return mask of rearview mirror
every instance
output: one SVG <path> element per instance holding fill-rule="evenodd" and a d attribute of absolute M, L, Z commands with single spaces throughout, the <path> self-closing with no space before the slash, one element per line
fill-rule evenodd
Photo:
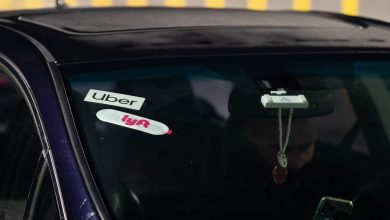
<path fill-rule="evenodd" d="M 229 100 L 228 108 L 231 115 L 241 117 L 255 118 L 268 117 L 277 117 L 277 111 L 273 109 L 264 108 L 260 101 L 262 96 L 268 92 L 266 91 L 259 91 L 247 90 L 240 88 L 235 88 L 230 95 Z M 335 100 L 333 92 L 330 90 L 296 90 L 292 91 L 288 91 L 289 94 L 300 94 L 304 95 L 309 103 L 309 107 L 304 109 L 294 109 L 294 117 L 314 117 L 323 116 L 332 113 L 334 110 L 334 106 Z M 287 110 L 283 114 L 287 115 Z"/>

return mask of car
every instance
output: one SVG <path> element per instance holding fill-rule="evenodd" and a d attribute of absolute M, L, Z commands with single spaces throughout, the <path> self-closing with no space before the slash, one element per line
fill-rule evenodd
<path fill-rule="evenodd" d="M 85 8 L 81 9 L 56 9 L 4 12 L 0 13 L 0 88 L 1 92 L 0 139 L 0 219 L 298 219 L 387 219 L 389 199 L 388 170 L 390 163 L 390 24 L 373 19 L 323 12 L 268 11 L 264 12 L 233 9 L 169 8 Z"/>

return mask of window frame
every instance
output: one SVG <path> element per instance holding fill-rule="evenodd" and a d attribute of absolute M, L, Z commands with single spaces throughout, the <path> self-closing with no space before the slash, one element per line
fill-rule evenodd
<path fill-rule="evenodd" d="M 29 84 L 22 72 L 15 63 L 10 60 L 6 55 L 0 52 L 0 70 L 16 85 L 15 89 L 19 90 L 23 97 L 28 107 L 34 121 L 36 131 L 41 143 L 42 149 L 41 155 L 40 155 L 32 184 L 30 186 L 30 191 L 27 199 L 27 203 L 26 208 L 24 212 L 24 219 L 29 219 L 27 213 L 30 214 L 33 200 L 29 197 L 39 195 L 34 192 L 37 190 L 36 186 L 39 187 L 39 178 L 35 177 L 42 169 L 45 163 L 49 170 L 53 186 L 55 192 L 55 196 L 60 218 L 63 219 L 67 219 L 67 217 L 64 202 L 62 198 L 62 192 L 60 186 L 56 169 L 47 135 L 39 109 L 35 97 Z"/>
<path fill-rule="evenodd" d="M 42 190 L 43 183 L 45 176 L 46 173 L 49 172 L 52 186 L 54 190 L 54 187 L 53 182 L 51 176 L 47 159 L 45 156 L 43 150 L 42 152 L 39 159 L 37 168 L 35 172 L 34 179 L 30 189 L 30 193 L 27 202 L 26 209 L 24 215 L 24 219 L 29 220 L 30 220 L 34 219 L 36 212 L 35 212 L 37 204 L 38 204 L 42 201 L 39 201 L 39 197 L 43 189 Z M 56 210 L 60 216 L 60 213 L 58 207 L 60 207 L 56 197 L 56 204 L 57 208 Z M 55 189 L 54 192 L 55 194 Z"/>
<path fill-rule="evenodd" d="M 34 214 L 34 209 L 36 205 L 38 197 L 38 195 L 40 191 L 43 179 L 44 174 L 47 169 L 47 162 L 43 159 L 43 152 L 42 152 L 39 157 L 37 166 L 35 170 L 34 177 L 32 184 L 31 184 L 28 197 L 25 211 L 24 215 L 24 219 L 31 219 L 31 218 Z"/>

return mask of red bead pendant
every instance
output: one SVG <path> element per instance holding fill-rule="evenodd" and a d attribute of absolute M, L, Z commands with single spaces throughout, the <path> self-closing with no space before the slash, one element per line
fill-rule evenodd
<path fill-rule="evenodd" d="M 282 184 L 286 181 L 288 173 L 287 168 L 284 168 L 278 165 L 276 165 L 273 170 L 272 172 L 273 176 L 273 179 L 276 184 Z"/>

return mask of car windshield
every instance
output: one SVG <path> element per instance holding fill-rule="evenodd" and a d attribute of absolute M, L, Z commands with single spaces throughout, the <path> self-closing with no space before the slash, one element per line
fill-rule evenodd
<path fill-rule="evenodd" d="M 84 151 L 98 187 L 109 211 L 115 219 L 312 219 L 337 219 L 341 216 L 351 215 L 351 219 L 385 219 L 390 195 L 385 180 L 388 176 L 389 161 L 390 115 L 390 61 L 382 60 L 329 57 L 276 55 L 274 56 L 170 60 L 164 61 L 139 61 L 131 63 L 70 64 L 60 67 Z"/>

